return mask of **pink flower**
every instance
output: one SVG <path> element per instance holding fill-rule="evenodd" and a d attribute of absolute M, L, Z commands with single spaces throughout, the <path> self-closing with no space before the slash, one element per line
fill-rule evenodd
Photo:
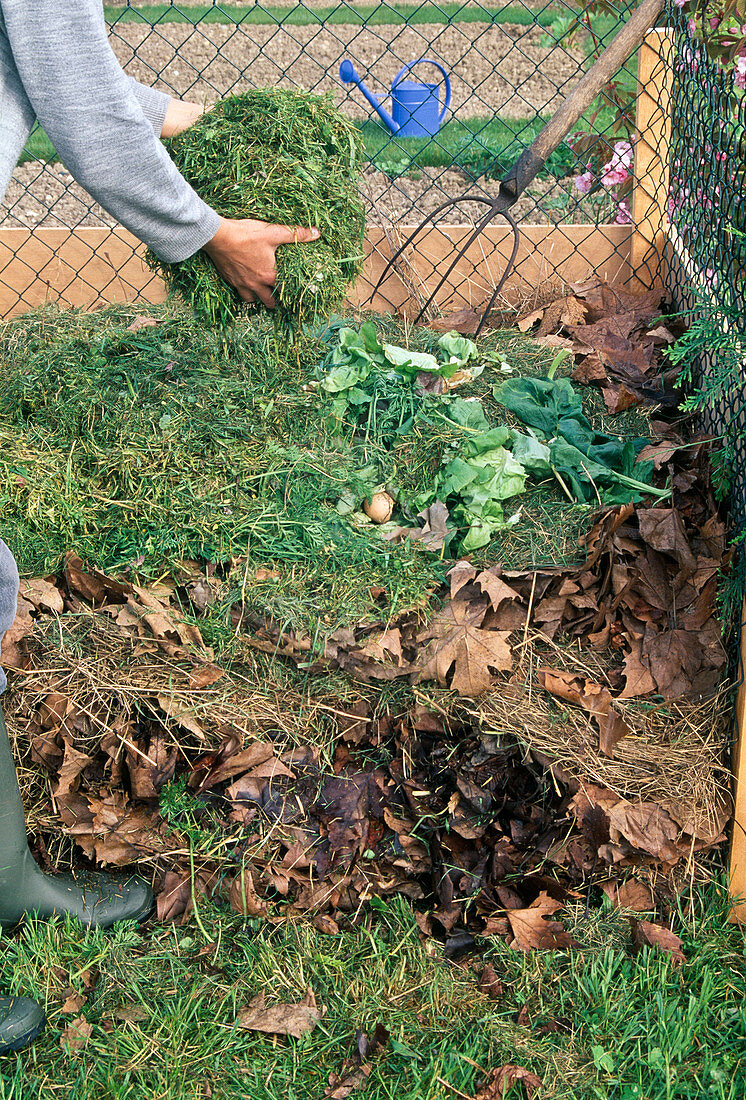
<path fill-rule="evenodd" d="M 601 182 L 604 187 L 609 188 L 619 185 L 625 182 L 629 175 L 628 171 L 623 167 L 617 168 L 612 168 L 610 163 L 604 166 L 601 178 Z"/>
<path fill-rule="evenodd" d="M 710 17 L 708 21 L 709 27 L 713 31 L 717 29 L 721 22 L 721 17 Z"/>
<path fill-rule="evenodd" d="M 619 203 L 615 219 L 615 224 L 623 225 L 632 223 L 632 218 L 628 202 L 623 200 Z"/>
<path fill-rule="evenodd" d="M 575 183 L 576 190 L 582 195 L 587 195 L 593 186 L 594 180 L 593 173 L 589 170 L 576 178 Z"/>
<path fill-rule="evenodd" d="M 623 167 L 628 169 L 631 167 L 633 155 L 633 148 L 631 142 L 627 141 L 617 141 L 614 146 L 614 153 L 612 157 L 611 163 L 613 167 Z"/>
<path fill-rule="evenodd" d="M 741 54 L 737 57 L 734 72 L 734 82 L 737 88 L 746 89 L 746 54 Z"/>
<path fill-rule="evenodd" d="M 674 0 L 675 5 L 680 8 L 684 7 L 687 1 L 688 0 Z"/>

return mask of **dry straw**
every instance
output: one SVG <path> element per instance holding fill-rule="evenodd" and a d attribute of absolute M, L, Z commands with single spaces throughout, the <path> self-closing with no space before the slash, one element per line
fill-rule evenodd
<path fill-rule="evenodd" d="M 254 90 L 224 99 L 187 130 L 167 143 L 171 157 L 198 194 L 223 217 L 256 219 L 289 226 L 319 228 L 321 236 L 316 243 L 280 246 L 277 255 L 278 281 L 276 291 L 278 321 L 293 326 L 327 319 L 342 303 L 361 266 L 364 215 L 357 185 L 363 158 L 363 144 L 358 128 L 332 105 L 331 98 L 280 88 Z M 226 325 L 247 310 L 264 309 L 260 302 L 248 308 L 236 292 L 221 280 L 207 254 L 201 251 L 181 263 L 168 264 L 149 253 L 149 264 L 161 273 L 170 289 L 182 295 L 203 322 Z"/>
<path fill-rule="evenodd" d="M 609 658 L 571 644 L 555 645 L 542 636 L 527 639 L 520 664 L 510 681 L 470 704 L 468 709 L 483 729 L 515 738 L 563 779 L 603 787 L 629 801 L 657 803 L 687 825 L 685 832 L 705 842 L 721 833 L 723 807 L 729 800 L 729 772 L 725 759 L 730 709 L 728 683 L 724 683 L 715 695 L 703 700 L 682 700 L 656 705 L 640 699 L 614 702 L 631 732 L 616 745 L 613 759 L 600 752 L 598 729 L 587 712 L 553 697 L 538 684 L 538 669 L 551 667 L 604 684 Z"/>

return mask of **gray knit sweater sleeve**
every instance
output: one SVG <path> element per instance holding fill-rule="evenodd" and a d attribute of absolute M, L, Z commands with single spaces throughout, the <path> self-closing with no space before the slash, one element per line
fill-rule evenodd
<path fill-rule="evenodd" d="M 133 77 L 129 77 L 131 88 L 146 118 L 150 123 L 155 133 L 156 137 L 160 137 L 165 117 L 171 98 L 168 94 L 138 82 Z"/>
<path fill-rule="evenodd" d="M 157 116 L 164 103 L 149 99 L 147 114 L 109 45 L 101 0 L 0 0 L 7 36 L 21 83 L 36 115 L 69 171 L 105 209 L 148 245 L 162 259 L 174 262 L 192 255 L 212 238 L 219 227 L 219 216 L 203 202 L 181 176 L 156 136 Z"/>

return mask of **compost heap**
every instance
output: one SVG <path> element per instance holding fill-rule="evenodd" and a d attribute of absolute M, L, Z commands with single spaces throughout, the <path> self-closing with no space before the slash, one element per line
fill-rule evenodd
<path fill-rule="evenodd" d="M 405 337 L 391 319 L 362 327 L 341 324 L 310 334 L 286 356 L 257 324 L 226 343 L 178 314 L 112 309 L 95 315 L 47 312 L 8 325 L 1 348 L 7 384 L 0 398 L 0 451 L 5 532 L 28 577 L 2 657 L 13 669 L 4 706 L 24 764 L 21 773 L 39 858 L 50 866 L 73 857 L 153 872 L 161 918 L 185 919 L 199 896 L 272 921 L 312 910 L 328 932 L 374 897 L 402 893 L 414 900 L 420 925 L 460 951 L 476 934 L 501 935 L 520 948 L 568 946 L 569 936 L 552 916 L 571 898 L 607 891 L 619 903 L 653 910 L 682 875 L 702 872 L 695 856 L 719 843 L 728 816 L 724 645 L 715 612 L 718 579 L 730 557 L 710 482 L 709 443 L 651 416 L 640 401 L 660 384 L 659 348 L 670 339 L 654 299 L 607 298 L 601 285 L 579 289 L 563 309 L 586 317 L 587 341 L 575 360 L 515 334 L 491 333 L 479 343 L 423 328 Z M 632 362 L 626 339 L 650 362 L 626 411 L 610 416 L 598 391 L 578 388 L 577 374 L 597 355 L 607 390 L 618 384 L 615 364 Z M 375 524 L 362 507 L 378 493 L 391 502 Z M 577 340 L 558 322 L 549 342 Z"/>
<path fill-rule="evenodd" d="M 327 317 L 340 307 L 361 266 L 364 216 L 357 183 L 363 160 L 362 138 L 353 123 L 333 107 L 331 98 L 281 88 L 256 89 L 223 99 L 188 129 L 166 143 L 170 154 L 180 171 L 208 205 L 225 218 L 253 218 L 280 225 L 319 228 L 320 240 L 302 245 L 283 245 L 277 251 L 276 321 L 293 327 Z M 204 323 L 226 325 L 242 313 L 266 309 L 260 301 L 249 305 L 219 277 L 208 255 L 201 251 L 180 263 L 169 264 L 149 253 L 149 263 L 162 274 L 169 289 L 180 293 Z"/>

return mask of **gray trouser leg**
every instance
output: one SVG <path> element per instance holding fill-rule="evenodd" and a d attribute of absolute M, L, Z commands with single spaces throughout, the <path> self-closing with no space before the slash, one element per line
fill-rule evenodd
<path fill-rule="evenodd" d="M 7 545 L 0 538 L 0 650 L 3 635 L 11 626 L 16 614 L 19 578 L 15 561 Z M 4 673 L 0 667 L 0 693 L 5 690 L 6 682 Z"/>

